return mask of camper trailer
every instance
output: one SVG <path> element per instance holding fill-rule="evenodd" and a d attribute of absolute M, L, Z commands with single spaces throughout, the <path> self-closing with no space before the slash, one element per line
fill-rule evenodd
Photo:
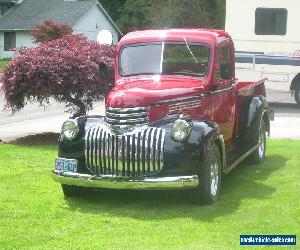
<path fill-rule="evenodd" d="M 262 78 L 267 78 L 266 87 L 271 93 L 281 93 L 285 95 L 290 92 L 298 105 L 300 108 L 300 33 L 298 28 L 299 16 L 300 2 L 293 0 L 253 0 L 249 1 L 233 0 L 226 0 L 226 31 L 231 34 L 236 46 L 236 60 L 237 76 L 241 81 Z"/>

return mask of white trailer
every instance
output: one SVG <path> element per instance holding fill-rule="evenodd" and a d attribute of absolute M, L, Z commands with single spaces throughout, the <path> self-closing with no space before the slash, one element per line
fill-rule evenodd
<path fill-rule="evenodd" d="M 248 1 L 238 0 L 226 0 L 226 29 L 232 36 L 235 43 L 236 51 L 236 60 L 237 76 L 241 81 L 262 78 L 268 78 L 265 88 L 277 91 L 287 92 L 291 91 L 299 107 L 300 107 L 300 32 L 298 25 L 300 18 L 299 12 L 300 8 L 300 1 L 296 0 L 252 0 Z"/>

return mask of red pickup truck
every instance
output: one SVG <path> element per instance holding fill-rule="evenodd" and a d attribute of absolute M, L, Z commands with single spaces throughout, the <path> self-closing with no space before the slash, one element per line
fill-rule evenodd
<path fill-rule="evenodd" d="M 117 46 L 115 66 L 115 83 L 106 99 L 106 116 L 80 116 L 64 122 L 59 140 L 59 153 L 55 162 L 54 179 L 62 184 L 63 191 L 66 196 L 75 195 L 83 188 L 148 189 L 190 188 L 192 197 L 197 202 L 212 203 L 216 201 L 220 192 L 222 174 L 226 174 L 247 157 L 254 163 L 260 163 L 265 159 L 266 136 L 270 131 L 270 120 L 264 84 L 264 80 L 253 82 L 238 82 L 235 76 L 235 49 L 230 35 L 224 31 L 201 29 L 171 29 L 169 30 L 153 30 L 132 32 L 123 37 Z M 105 71 L 103 64 L 100 71 Z"/>

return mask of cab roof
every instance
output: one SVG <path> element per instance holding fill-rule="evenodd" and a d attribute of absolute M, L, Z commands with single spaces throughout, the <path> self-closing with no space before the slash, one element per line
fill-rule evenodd
<path fill-rule="evenodd" d="M 119 43 L 119 48 L 125 45 L 138 43 L 157 42 L 167 41 L 170 42 L 183 42 L 187 41 L 189 43 L 202 43 L 211 45 L 215 45 L 224 41 L 225 40 L 231 39 L 230 35 L 226 32 L 221 30 L 210 29 L 190 28 L 183 28 L 179 29 L 152 30 L 137 31 L 131 32 L 127 34 L 121 39 Z"/>

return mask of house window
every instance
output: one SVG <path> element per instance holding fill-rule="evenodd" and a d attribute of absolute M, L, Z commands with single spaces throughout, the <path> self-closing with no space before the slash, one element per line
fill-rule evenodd
<path fill-rule="evenodd" d="M 12 49 L 16 48 L 16 33 L 14 32 L 4 32 L 4 50 L 7 51 L 11 50 Z"/>
<path fill-rule="evenodd" d="M 255 14 L 255 34 L 258 35 L 286 35 L 287 21 L 287 9 L 279 8 L 257 8 Z"/>

